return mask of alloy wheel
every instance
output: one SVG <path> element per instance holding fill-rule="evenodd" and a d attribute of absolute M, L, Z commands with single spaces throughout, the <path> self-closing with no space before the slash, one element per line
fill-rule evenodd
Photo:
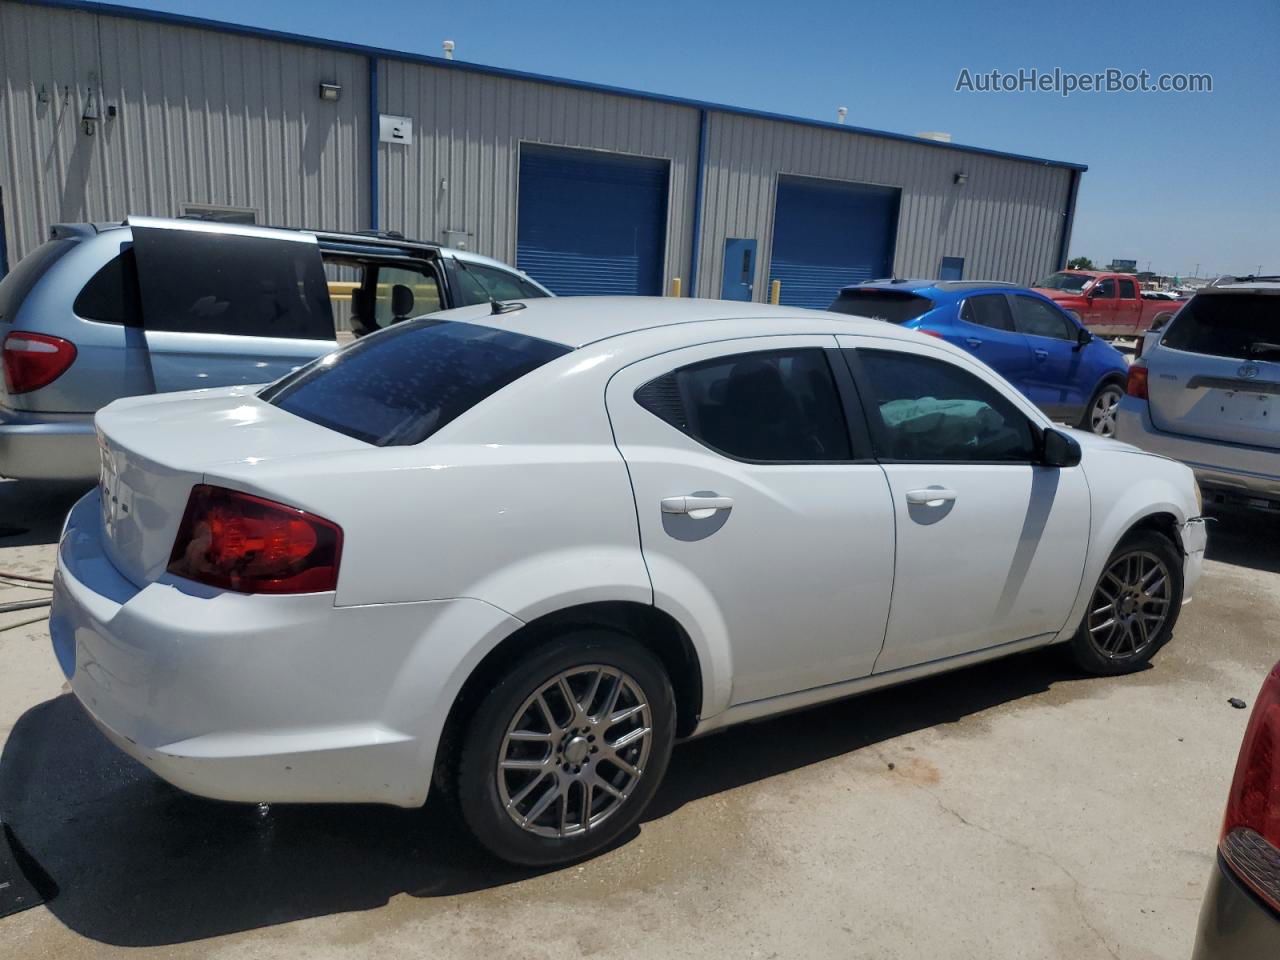
<path fill-rule="evenodd" d="M 599 826 L 621 808 L 643 778 L 652 742 L 651 708 L 640 685 L 628 674 L 608 665 L 592 664 L 565 670 L 539 687 L 515 713 L 499 749 L 496 773 L 499 797 L 507 813 L 522 830 L 544 837 L 561 838 L 577 836 Z"/>
<path fill-rule="evenodd" d="M 1156 642 L 1169 615 L 1171 582 L 1169 571 L 1162 559 L 1150 551 L 1133 551 L 1114 559 L 1103 574 L 1091 601 L 1088 622 L 1089 639 L 1099 653 L 1112 660 L 1124 660 L 1141 656 Z"/>
<path fill-rule="evenodd" d="M 1116 426 L 1116 416 L 1120 402 L 1121 394 L 1117 388 L 1110 387 L 1103 390 L 1095 399 L 1090 408 L 1089 417 L 1089 425 L 1092 432 L 1105 437 L 1114 437 Z"/>

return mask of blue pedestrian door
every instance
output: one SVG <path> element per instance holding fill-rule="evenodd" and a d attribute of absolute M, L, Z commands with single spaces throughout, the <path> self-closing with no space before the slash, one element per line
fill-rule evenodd
<path fill-rule="evenodd" d="M 752 300 L 754 285 L 755 261 L 757 243 L 756 239 L 728 238 L 725 241 L 721 298 L 725 300 L 746 301 Z"/>
<path fill-rule="evenodd" d="M 517 266 L 559 295 L 662 295 L 667 215 L 668 161 L 596 151 L 523 144 L 520 151 L 517 238 Z"/>
<path fill-rule="evenodd" d="M 844 286 L 862 281 L 892 277 L 900 194 L 899 188 L 793 176 L 778 176 L 770 279 L 781 281 L 780 302 L 786 305 L 826 309 Z"/>

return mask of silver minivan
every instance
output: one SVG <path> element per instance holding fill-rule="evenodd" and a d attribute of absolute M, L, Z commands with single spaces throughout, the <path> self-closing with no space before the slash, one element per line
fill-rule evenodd
<path fill-rule="evenodd" d="M 227 385 L 269 382 L 337 347 L 336 313 L 357 336 L 410 317 L 478 302 L 548 296 L 549 292 L 524 274 L 492 259 L 388 234 L 349 234 L 261 227 L 202 220 L 131 217 L 122 223 L 55 225 L 51 237 L 0 280 L 0 337 L 5 387 L 0 395 L 0 477 L 92 481 L 99 472 L 93 413 L 118 397 Z"/>
<path fill-rule="evenodd" d="M 1183 461 L 1193 468 L 1207 499 L 1263 509 L 1280 510 L 1280 277 L 1248 277 L 1225 282 L 1200 290 L 1144 348 L 1141 356 L 1130 368 L 1126 390 L 1118 412 L 1116 437 L 1144 449 Z"/>

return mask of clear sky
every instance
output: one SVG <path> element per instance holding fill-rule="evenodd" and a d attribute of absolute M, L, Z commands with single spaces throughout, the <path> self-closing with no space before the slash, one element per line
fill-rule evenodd
<path fill-rule="evenodd" d="M 1280 273 L 1280 13 L 1279 0 L 1244 0 L 1219 6 L 1202 0 L 1162 2 L 931 2 L 861 3 L 818 0 L 712 2 L 636 0 L 459 0 L 433 4 L 415 0 L 218 0 L 143 0 L 137 6 L 435 55 L 445 38 L 455 40 L 457 59 L 809 117 L 834 119 L 837 106 L 849 107 L 848 123 L 896 132 L 947 131 L 959 142 L 1086 164 L 1070 252 L 1102 263 L 1121 257 L 1169 274 L 1252 272 Z M 964 93 L 954 89 L 963 67 L 973 74 L 1034 68 L 1085 74 L 1112 68 L 1135 73 L 1210 73 L 1212 93 Z"/>

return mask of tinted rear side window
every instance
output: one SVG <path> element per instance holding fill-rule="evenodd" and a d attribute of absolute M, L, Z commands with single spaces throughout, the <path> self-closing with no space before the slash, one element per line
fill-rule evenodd
<path fill-rule="evenodd" d="M 0 322 L 12 322 L 21 304 L 39 279 L 48 271 L 53 264 L 75 245 L 75 241 L 67 239 L 55 239 L 46 242 L 16 264 L 14 268 L 0 280 Z"/>
<path fill-rule="evenodd" d="M 144 328 L 157 331 L 300 339 L 334 339 L 335 332 L 324 268 L 316 244 L 292 240 L 188 229 L 134 227 L 133 232 Z"/>
<path fill-rule="evenodd" d="M 130 325 L 139 325 L 141 321 L 141 310 L 138 295 L 135 259 L 131 246 L 102 267 L 88 282 L 77 296 L 72 309 L 81 318 L 108 323 Z"/>
<path fill-rule="evenodd" d="M 918 317 L 932 309 L 934 305 L 932 301 L 925 297 L 911 294 L 880 290 L 845 290 L 828 309 L 833 312 L 874 318 L 897 324 L 905 323 Z"/>
<path fill-rule="evenodd" d="M 507 331 L 470 324 L 437 320 L 416 320 L 403 323 L 317 361 L 265 389 L 259 397 L 283 410 L 351 437 L 379 446 L 418 444 L 486 398 L 540 366 L 570 351 L 570 347 Z"/>
<path fill-rule="evenodd" d="M 689 365 L 649 382 L 636 392 L 636 400 L 643 407 L 701 443 L 732 458 L 757 462 L 794 462 L 847 461 L 852 459 L 850 440 L 843 411 L 828 361 L 822 349 L 806 349 L 745 353 Z"/>
<path fill-rule="evenodd" d="M 1013 331 L 1013 323 L 1007 299 L 1003 294 L 973 296 L 966 299 L 962 308 L 961 317 L 965 321 L 995 329 L 1007 331 Z"/>
<path fill-rule="evenodd" d="M 1237 359 L 1261 358 L 1267 360 L 1280 360 L 1280 295 L 1235 293 L 1196 296 L 1180 309 L 1163 336 L 1161 343 L 1166 348 Z"/>

